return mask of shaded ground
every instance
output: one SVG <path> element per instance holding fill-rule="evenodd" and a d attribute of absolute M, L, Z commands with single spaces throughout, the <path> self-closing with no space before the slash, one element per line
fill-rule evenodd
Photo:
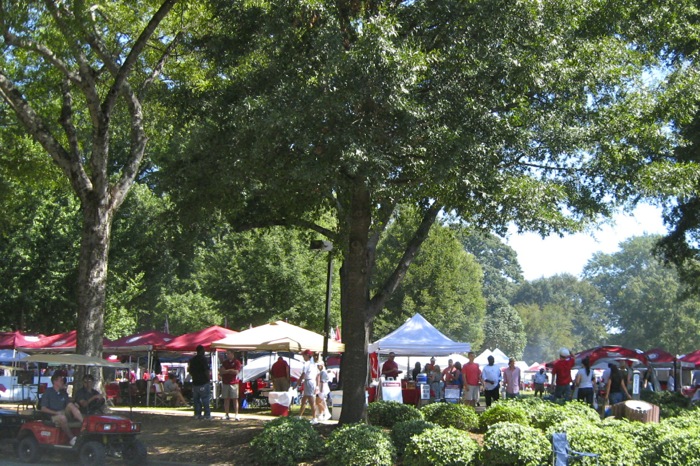
<path fill-rule="evenodd" d="M 209 421 L 193 419 L 191 410 L 179 409 L 177 410 L 134 410 L 132 416 L 133 420 L 142 423 L 141 441 L 147 446 L 150 462 L 173 462 L 191 465 L 235 465 L 239 466 L 255 465 L 255 460 L 250 449 L 250 442 L 262 429 L 265 422 L 274 418 L 267 410 L 254 414 L 246 413 L 241 415 L 241 421 L 224 420 L 221 413 L 213 413 L 213 419 Z M 331 421 L 316 427 L 326 437 L 337 423 Z M 118 409 L 114 411 L 126 416 L 130 415 L 128 409 Z"/>

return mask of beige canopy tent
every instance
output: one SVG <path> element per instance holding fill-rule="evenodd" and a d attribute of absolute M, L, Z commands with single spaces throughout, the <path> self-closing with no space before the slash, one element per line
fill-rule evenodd
<path fill-rule="evenodd" d="M 299 352 L 307 349 L 312 351 L 319 352 L 323 351 L 324 336 L 316 333 L 282 321 L 271 323 L 249 329 L 213 342 L 212 348 L 232 349 L 240 351 L 278 351 Z M 345 351 L 345 345 L 334 340 L 328 339 L 328 353 L 340 353 Z"/>

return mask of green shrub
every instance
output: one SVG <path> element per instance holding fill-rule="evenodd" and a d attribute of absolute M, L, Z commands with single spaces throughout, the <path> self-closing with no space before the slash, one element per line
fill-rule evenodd
<path fill-rule="evenodd" d="M 328 439 L 326 446 L 326 457 L 328 464 L 343 466 L 392 466 L 395 455 L 395 449 L 389 437 L 380 428 L 360 423 L 344 425 L 334 430 Z"/>
<path fill-rule="evenodd" d="M 539 429 L 544 432 L 553 425 L 566 421 L 569 415 L 564 411 L 563 406 L 536 398 L 530 398 L 530 399 L 519 403 L 526 412 L 530 421 L 530 425 Z"/>
<path fill-rule="evenodd" d="M 486 431 L 489 426 L 501 422 L 509 422 L 524 425 L 529 425 L 529 420 L 526 410 L 518 403 L 514 403 L 507 402 L 503 403 L 496 403 L 484 411 L 479 417 L 479 426 L 481 431 Z"/>
<path fill-rule="evenodd" d="M 477 430 L 479 419 L 473 407 L 458 404 L 446 403 L 442 402 L 430 404 L 422 408 L 422 412 L 425 419 L 430 422 L 434 423 L 443 427 L 453 427 L 462 430 Z"/>
<path fill-rule="evenodd" d="M 420 411 L 414 406 L 395 402 L 382 401 L 378 401 L 369 404 L 367 408 L 367 413 L 369 424 L 388 428 L 392 428 L 396 423 L 405 421 L 422 419 L 423 417 Z"/>
<path fill-rule="evenodd" d="M 685 413 L 691 408 L 689 399 L 680 393 L 667 391 L 653 392 L 645 390 L 641 392 L 640 397 L 642 400 L 659 406 L 661 418 L 667 418 L 679 416 Z"/>
<path fill-rule="evenodd" d="M 484 437 L 482 457 L 484 465 L 503 465 L 536 466 L 548 463 L 551 455 L 551 444 L 540 430 L 533 427 L 507 422 L 503 422 L 490 425 Z"/>
<path fill-rule="evenodd" d="M 641 451 L 637 449 L 633 439 L 624 432 L 620 432 L 610 428 L 606 429 L 590 422 L 582 422 L 578 423 L 569 423 L 566 431 L 571 450 L 600 454 L 599 465 L 641 465 Z M 595 459 L 587 458 L 582 460 L 582 464 L 596 464 Z"/>
<path fill-rule="evenodd" d="M 668 418 L 663 421 L 665 424 L 681 429 L 687 429 L 700 428 L 700 411 L 691 410 L 683 413 L 675 417 Z"/>
<path fill-rule="evenodd" d="M 560 407 L 568 418 L 579 418 L 595 424 L 600 424 L 601 419 L 599 413 L 589 405 L 583 402 L 575 401 L 567 403 Z"/>
<path fill-rule="evenodd" d="M 320 436 L 307 420 L 297 418 L 280 417 L 265 424 L 261 433 L 251 441 L 251 448 L 259 463 L 263 465 L 295 465 L 300 462 L 314 459 L 322 453 L 323 447 L 323 442 Z"/>
<path fill-rule="evenodd" d="M 398 456 L 402 456 L 406 447 L 412 436 L 424 432 L 425 430 L 438 427 L 437 425 L 422 419 L 414 419 L 412 420 L 399 422 L 394 425 L 391 434 L 392 441 L 397 451 Z"/>
<path fill-rule="evenodd" d="M 674 429 L 672 428 L 659 438 L 657 438 L 653 444 L 652 451 L 648 453 L 648 464 L 662 466 L 693 465 L 700 465 L 700 429 L 695 428 L 685 429 Z"/>
<path fill-rule="evenodd" d="M 480 449 L 478 444 L 466 432 L 450 427 L 446 428 L 436 427 L 425 431 L 412 437 L 406 446 L 403 462 L 404 466 L 464 466 L 475 464 Z"/>

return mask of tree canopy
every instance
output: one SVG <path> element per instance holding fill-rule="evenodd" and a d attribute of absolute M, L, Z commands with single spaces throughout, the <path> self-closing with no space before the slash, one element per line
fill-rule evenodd
<path fill-rule="evenodd" d="M 417 1 L 316 1 L 240 2 L 215 1 L 207 34 L 188 38 L 201 63 L 196 80 L 176 83 L 183 104 L 180 137 L 173 141 L 177 156 L 163 163 L 163 177 L 183 212 L 224 211 L 236 229 L 273 224 L 306 226 L 329 237 L 342 253 L 341 310 L 347 352 L 343 361 L 345 406 L 341 420 L 351 422 L 363 418 L 366 346 L 372 323 L 402 281 L 440 211 L 460 217 L 469 226 L 503 234 L 509 224 L 544 234 L 580 229 L 584 223 L 609 215 L 615 206 L 636 199 L 641 185 L 649 191 L 657 180 L 683 182 L 683 173 L 667 169 L 677 133 L 668 130 L 670 120 L 692 112 L 692 104 L 676 98 L 694 85 L 692 70 L 667 51 L 666 35 L 694 34 L 693 24 L 685 19 L 695 11 L 694 2 L 682 1 L 667 5 L 644 2 L 532 1 Z M 422 218 L 404 244 L 402 256 L 384 282 L 373 285 L 379 241 L 399 203 L 414 203 Z M 648 69 L 663 66 L 671 85 L 650 83 Z M 324 213 L 335 217 L 331 228 L 313 223 Z"/>

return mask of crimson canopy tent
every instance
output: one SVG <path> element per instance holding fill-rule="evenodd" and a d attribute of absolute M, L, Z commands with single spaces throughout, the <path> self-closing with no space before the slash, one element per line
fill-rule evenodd
<path fill-rule="evenodd" d="M 77 330 L 72 330 L 72 331 L 51 335 L 38 339 L 37 341 L 29 342 L 24 346 L 18 348 L 19 350 L 30 353 L 43 352 L 66 353 L 71 353 L 75 352 L 77 344 Z M 108 339 L 103 337 L 103 346 L 107 346 L 112 342 Z"/>
<path fill-rule="evenodd" d="M 239 332 L 218 326 L 214 326 L 197 331 L 181 335 L 164 344 L 153 349 L 176 352 L 195 352 L 198 345 L 202 345 L 206 351 L 212 351 L 212 342 L 225 338 Z"/>
<path fill-rule="evenodd" d="M 680 357 L 680 361 L 687 363 L 695 364 L 696 367 L 700 367 L 700 349 L 690 353 L 689 353 Z"/>
<path fill-rule="evenodd" d="M 9 349 L 13 350 L 20 347 L 24 347 L 37 341 L 45 337 L 43 334 L 35 335 L 24 334 L 18 330 L 13 332 L 0 332 L 0 349 Z"/>
<path fill-rule="evenodd" d="M 124 354 L 129 353 L 146 352 L 166 345 L 177 337 L 173 335 L 155 330 L 145 330 L 132 335 L 122 337 L 112 342 L 104 347 L 105 352 Z"/>

